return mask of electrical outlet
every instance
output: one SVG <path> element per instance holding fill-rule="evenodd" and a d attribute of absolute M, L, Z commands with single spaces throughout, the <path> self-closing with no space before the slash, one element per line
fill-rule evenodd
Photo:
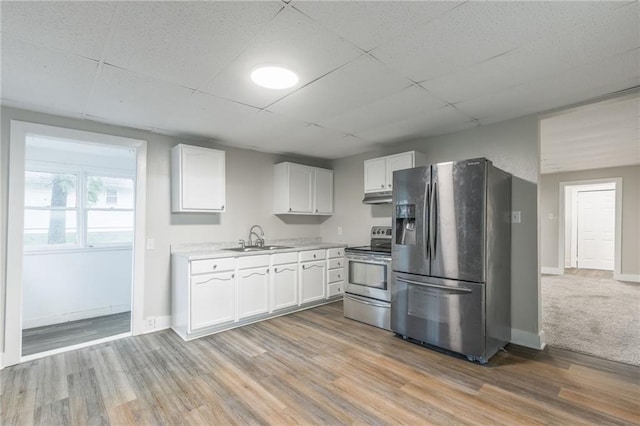
<path fill-rule="evenodd" d="M 150 329 L 155 329 L 156 325 L 155 324 L 155 318 L 148 318 L 146 321 L 147 329 L 152 330 Z"/>
<path fill-rule="evenodd" d="M 338 226 L 337 229 L 337 235 L 339 235 L 339 236 L 343 234 L 343 228 L 340 226 Z"/>
<path fill-rule="evenodd" d="M 521 212 L 519 211 L 512 211 L 511 214 L 511 223 L 521 223 Z"/>
<path fill-rule="evenodd" d="M 146 242 L 146 249 L 149 250 L 154 250 L 155 248 L 155 240 L 152 238 L 148 238 Z"/>

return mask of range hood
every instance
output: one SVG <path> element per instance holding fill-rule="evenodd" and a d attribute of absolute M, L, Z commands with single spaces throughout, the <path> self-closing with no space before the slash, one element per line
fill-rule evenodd
<path fill-rule="evenodd" d="M 365 193 L 364 200 L 363 198 L 362 203 L 367 204 L 388 204 L 392 203 L 392 191 L 382 191 L 384 192 Z"/>

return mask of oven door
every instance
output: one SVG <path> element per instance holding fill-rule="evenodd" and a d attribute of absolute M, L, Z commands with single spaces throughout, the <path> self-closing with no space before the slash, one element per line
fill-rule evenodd
<path fill-rule="evenodd" d="M 479 359 L 485 359 L 485 288 L 483 284 L 450 280 L 393 272 L 393 291 L 391 303 L 391 329 L 398 334 L 426 343 Z"/>
<path fill-rule="evenodd" d="M 381 256 L 363 255 L 359 255 L 351 253 L 346 253 L 347 269 L 347 282 L 345 288 L 345 292 L 353 294 L 373 298 L 384 301 L 391 301 L 390 289 L 391 263 L 390 259 Z"/>

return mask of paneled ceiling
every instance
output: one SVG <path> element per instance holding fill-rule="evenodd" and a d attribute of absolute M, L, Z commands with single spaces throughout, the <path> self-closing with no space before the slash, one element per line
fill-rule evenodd
<path fill-rule="evenodd" d="M 559 114 L 541 120 L 540 127 L 541 173 L 543 174 L 635 165 L 640 164 L 640 93 L 636 92 L 627 95 L 567 110 Z"/>
<path fill-rule="evenodd" d="M 228 145 L 332 159 L 375 149 L 379 146 L 482 125 L 574 104 L 640 84 L 639 2 L 439 2 L 361 1 L 328 2 L 267 0 L 252 2 L 63 2 L 1 2 L 1 102 L 5 105 L 135 127 L 173 135 L 211 138 Z M 256 87 L 248 77 L 253 68 L 263 64 L 283 64 L 296 72 L 301 79 L 292 89 L 272 90 Z"/>

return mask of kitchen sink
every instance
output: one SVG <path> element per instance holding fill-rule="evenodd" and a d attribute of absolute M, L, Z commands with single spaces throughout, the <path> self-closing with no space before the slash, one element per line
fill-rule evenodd
<path fill-rule="evenodd" d="M 284 249 L 293 248 L 289 246 L 273 245 L 267 245 L 265 246 L 259 247 L 255 246 L 247 247 L 241 247 L 227 248 L 223 250 L 225 250 L 239 252 L 248 252 L 265 251 L 281 249 Z"/>

